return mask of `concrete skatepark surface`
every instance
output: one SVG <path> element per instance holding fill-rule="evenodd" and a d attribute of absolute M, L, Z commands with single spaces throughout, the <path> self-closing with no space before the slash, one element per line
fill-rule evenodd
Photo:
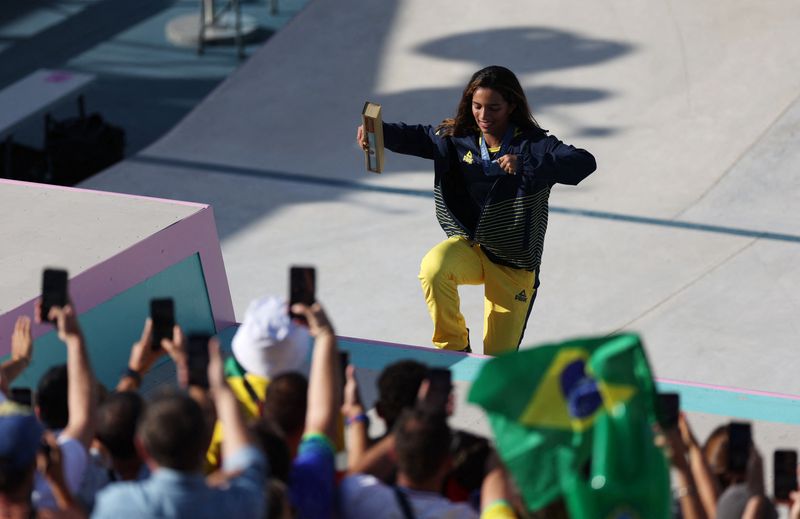
<path fill-rule="evenodd" d="M 633 329 L 643 332 L 659 376 L 791 393 L 800 393 L 799 384 L 770 368 L 788 355 L 798 335 L 796 286 L 800 276 L 790 260 L 800 247 L 800 213 L 791 209 L 799 193 L 797 138 L 800 49 L 792 43 L 800 6 L 788 1 L 753 6 L 745 2 L 714 2 L 699 6 L 664 2 L 550 5 L 513 2 L 501 12 L 474 2 L 428 4 L 413 2 L 311 4 L 164 138 L 138 155 L 85 183 L 84 187 L 211 203 L 215 209 L 237 316 L 251 298 L 265 291 L 284 292 L 287 265 L 304 261 L 319 266 L 320 298 L 330 307 L 342 334 L 412 344 L 428 344 L 431 327 L 416 279 L 419 259 L 443 237 L 433 215 L 431 163 L 390 153 L 383 176 L 366 175 L 354 138 L 360 106 L 366 98 L 383 104 L 385 120 L 435 123 L 453 112 L 463 85 L 475 69 L 496 62 L 517 71 L 540 123 L 562 139 L 595 153 L 599 170 L 578 187 L 558 186 L 550 197 L 553 208 L 541 273 L 542 285 L 524 341 L 526 345 L 578 335 Z M 474 345 L 480 343 L 482 295 L 479 287 L 466 287 L 461 294 Z"/>
<path fill-rule="evenodd" d="M 368 176 L 354 138 L 360 107 L 366 99 L 383 104 L 385 120 L 436 124 L 454 112 L 461 90 L 472 72 L 488 64 L 506 65 L 519 74 L 539 123 L 563 140 L 592 151 L 599 169 L 578 187 L 555 187 L 541 275 L 542 283 L 523 345 L 624 329 L 641 331 L 658 377 L 797 395 L 800 388 L 792 363 L 798 338 L 800 214 L 796 207 L 800 189 L 800 47 L 796 43 L 800 6 L 795 0 L 690 2 L 686 1 L 530 2 L 511 0 L 500 7 L 482 2 L 323 2 L 315 0 L 160 141 L 87 182 L 81 187 L 208 203 L 214 207 L 236 315 L 241 318 L 249 300 L 266 292 L 286 293 L 287 266 L 297 263 L 317 265 L 320 295 L 342 335 L 417 345 L 429 345 L 431 326 L 416 278 L 420 258 L 444 236 L 434 219 L 431 163 L 390 153 L 384 175 Z M 780 424 L 756 424 L 756 436 L 764 449 L 797 444 L 798 428 Z M 463 310 L 479 352 L 483 305 L 480 286 L 461 290 Z M 696 427 L 701 437 L 723 418 L 697 415 Z"/>

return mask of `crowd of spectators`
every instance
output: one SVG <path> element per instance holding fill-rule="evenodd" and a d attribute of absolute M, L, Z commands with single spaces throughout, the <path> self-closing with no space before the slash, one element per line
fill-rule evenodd
<path fill-rule="evenodd" d="M 34 347 L 30 317 L 19 317 L 12 338 L 11 356 L 0 367 L 0 517 L 197 518 L 201 517 L 347 519 L 569 517 L 560 499 L 541 511 L 526 510 L 515 482 L 492 447 L 492 439 L 451 428 L 452 397 L 443 402 L 433 399 L 431 369 L 410 359 L 387 366 L 378 377 L 375 413 L 384 424 L 382 435 L 370 438 L 368 410 L 363 404 L 354 366 L 342 366 L 333 327 L 321 305 L 291 307 L 301 320 L 290 318 L 285 301 L 267 296 L 252 303 L 232 343 L 232 354 L 225 358 L 215 337 L 207 341 L 207 364 L 202 377 L 193 372 L 188 339 L 178 325 L 161 344 L 153 344 L 152 321 L 145 321 L 141 338 L 132 346 L 128 364 L 115 389 L 108 390 L 96 382 L 78 320 L 71 305 L 51 308 L 48 315 L 66 349 L 66 364 L 50 368 L 40 379 L 31 402 L 15 401 L 11 385 L 30 364 Z M 673 467 L 673 516 L 689 519 L 776 518 L 776 506 L 765 494 L 762 456 L 753 445 L 745 470 L 729 471 L 727 456 L 728 426 L 718 427 L 704 444 L 699 443 L 683 413 L 675 426 L 657 434 Z M 176 382 L 145 397 L 138 392 L 144 377 L 163 355 L 175 364 Z M 792 494 L 791 518 L 800 519 L 800 496 Z M 304 373 L 311 343 L 310 366 Z"/>

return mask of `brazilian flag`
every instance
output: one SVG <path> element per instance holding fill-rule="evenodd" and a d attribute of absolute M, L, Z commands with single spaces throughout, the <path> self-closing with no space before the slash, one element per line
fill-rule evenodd
<path fill-rule="evenodd" d="M 469 401 L 483 407 L 488 414 L 498 451 L 514 478 L 530 510 L 540 509 L 560 497 L 564 498 L 572 519 L 640 518 L 667 519 L 670 509 L 669 470 L 665 455 L 654 443 L 656 391 L 650 369 L 639 337 L 633 333 L 584 339 L 547 345 L 506 355 L 487 361 L 470 390 Z"/>

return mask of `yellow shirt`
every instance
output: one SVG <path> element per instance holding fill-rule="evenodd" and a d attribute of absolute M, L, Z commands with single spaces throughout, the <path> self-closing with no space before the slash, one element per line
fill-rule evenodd
<path fill-rule="evenodd" d="M 226 379 L 233 392 L 240 404 L 246 422 L 251 422 L 260 417 L 260 406 L 259 402 L 254 402 L 245 387 L 243 380 L 241 376 L 231 376 Z M 212 472 L 221 467 L 221 447 L 223 435 L 221 423 L 217 421 L 214 426 L 214 429 L 206 457 L 206 473 Z M 267 378 L 249 373 L 244 375 L 261 403 L 264 401 L 269 381 Z"/>

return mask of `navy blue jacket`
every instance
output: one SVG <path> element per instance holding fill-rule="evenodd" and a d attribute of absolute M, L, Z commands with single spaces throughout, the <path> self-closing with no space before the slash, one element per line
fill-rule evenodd
<path fill-rule="evenodd" d="M 489 258 L 495 263 L 536 272 L 540 266 L 549 209 L 548 201 L 551 188 L 556 183 L 576 185 L 596 169 L 595 158 L 588 152 L 564 143 L 540 129 L 516 130 L 507 153 L 518 155 L 518 171 L 516 175 L 486 176 L 482 168 L 478 134 L 462 137 L 446 137 L 438 134 L 433 126 L 383 123 L 384 145 L 392 151 L 434 160 L 434 192 L 437 219 L 447 236 L 461 236 L 480 245 Z"/>

